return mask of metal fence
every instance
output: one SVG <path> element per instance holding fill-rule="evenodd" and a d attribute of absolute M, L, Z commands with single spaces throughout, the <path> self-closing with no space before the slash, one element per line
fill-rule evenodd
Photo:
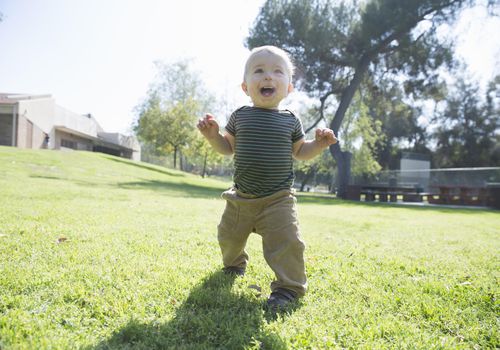
<path fill-rule="evenodd" d="M 466 187 L 487 187 L 489 184 L 500 183 L 500 167 L 484 167 L 480 168 L 457 168 L 437 169 L 415 170 L 395 170 L 383 171 L 376 175 L 371 177 L 354 177 L 350 183 L 354 185 L 374 185 L 405 186 L 413 186 L 427 192 L 432 188 L 443 186 Z"/>

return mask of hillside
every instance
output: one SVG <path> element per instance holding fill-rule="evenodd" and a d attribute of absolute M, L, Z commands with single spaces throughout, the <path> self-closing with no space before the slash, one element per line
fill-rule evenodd
<path fill-rule="evenodd" d="M 23 191 L 30 190 L 31 186 L 36 187 L 35 192 L 42 190 L 50 191 L 56 180 L 64 184 L 63 188 L 74 194 L 85 192 L 92 188 L 99 192 L 99 189 L 119 189 L 136 188 L 166 191 L 163 193 L 175 196 L 181 196 L 187 192 L 192 196 L 194 190 L 195 196 L 206 197 L 213 197 L 221 189 L 227 188 L 229 184 L 205 179 L 189 174 L 146 163 L 138 162 L 100 153 L 82 152 L 62 152 L 42 150 L 22 150 L 15 148 L 0 146 L 0 166 L 2 170 L 0 179 L 4 181 L 15 178 L 16 182 L 9 183 L 9 187 L 22 183 Z"/>

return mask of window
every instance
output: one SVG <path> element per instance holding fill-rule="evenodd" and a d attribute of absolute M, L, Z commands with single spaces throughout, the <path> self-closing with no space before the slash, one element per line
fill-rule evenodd
<path fill-rule="evenodd" d="M 73 149 L 77 149 L 77 144 L 76 142 L 64 139 L 62 139 L 61 142 L 61 147 L 69 148 Z"/>

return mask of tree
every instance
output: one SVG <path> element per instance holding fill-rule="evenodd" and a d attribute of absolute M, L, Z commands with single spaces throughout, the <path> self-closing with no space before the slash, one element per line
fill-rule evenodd
<path fill-rule="evenodd" d="M 197 102 L 191 99 L 182 102 L 178 102 L 165 108 L 161 107 L 160 99 L 156 96 L 153 96 L 140 116 L 135 127 L 135 131 L 138 137 L 142 140 L 152 143 L 159 154 L 163 154 L 173 152 L 174 162 L 174 168 L 176 168 L 177 162 L 177 156 L 180 150 L 187 145 L 194 137 L 194 133 L 193 126 L 197 115 L 199 115 L 199 106 Z"/>
<path fill-rule="evenodd" d="M 171 64 L 156 61 L 157 74 L 148 91 L 147 98 L 136 109 L 138 117 L 133 128 L 140 140 L 151 144 L 158 154 L 173 153 L 174 167 L 177 167 L 177 157 L 186 146 L 195 139 L 196 131 L 194 125 L 202 112 L 208 110 L 214 99 L 204 88 L 202 83 L 197 74 L 190 69 L 188 61 L 184 60 Z"/>
<path fill-rule="evenodd" d="M 330 96 L 334 96 L 337 103 L 336 111 L 328 126 L 337 134 L 355 93 L 368 75 L 375 81 L 383 74 L 406 75 L 405 89 L 408 94 L 430 94 L 439 81 L 437 71 L 439 67 L 452 65 L 451 43 L 439 39 L 436 30 L 440 24 L 451 22 L 462 7 L 473 2 L 469 0 L 372 0 L 361 3 L 357 1 L 352 2 L 321 0 L 268 0 L 258 14 L 246 43 L 249 48 L 270 44 L 278 46 L 290 52 L 298 68 L 298 84 L 312 96 L 317 97 L 324 109 Z M 345 199 L 351 153 L 340 150 L 340 143 L 330 146 L 330 151 L 337 163 L 340 182 L 337 195 Z M 325 117 L 321 108 L 320 118 Z"/>
<path fill-rule="evenodd" d="M 455 88 L 445 102 L 447 107 L 435 118 L 440 123 L 433 134 L 437 144 L 434 161 L 438 167 L 471 167 L 500 166 L 500 155 L 497 150 L 500 143 L 500 76 L 497 76 L 489 85 L 485 99 L 481 100 L 479 86 L 460 77 Z"/>
<path fill-rule="evenodd" d="M 360 91 L 354 95 L 353 102 L 354 108 L 349 109 L 346 114 L 345 121 L 340 131 L 344 137 L 344 149 L 354 155 L 353 156 L 351 175 L 358 177 L 371 177 L 383 169 L 376 158 L 378 147 L 385 142 L 385 136 L 382 132 L 382 122 L 376 118 L 372 118 L 369 113 L 370 110 L 364 95 Z"/>

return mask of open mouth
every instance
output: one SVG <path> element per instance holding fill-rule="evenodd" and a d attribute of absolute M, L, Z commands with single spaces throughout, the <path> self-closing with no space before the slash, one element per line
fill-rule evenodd
<path fill-rule="evenodd" d="M 275 90 L 275 88 L 269 87 L 264 87 L 260 89 L 261 94 L 264 96 L 268 97 L 274 94 Z"/>

